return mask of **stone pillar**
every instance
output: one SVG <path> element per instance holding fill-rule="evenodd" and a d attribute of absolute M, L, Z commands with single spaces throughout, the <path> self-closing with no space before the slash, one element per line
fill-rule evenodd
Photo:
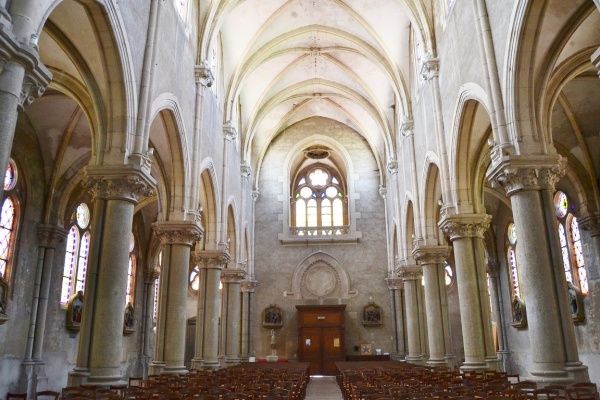
<path fill-rule="evenodd" d="M 150 364 L 152 357 L 150 350 L 150 338 L 153 326 L 154 297 L 156 280 L 159 276 L 159 271 L 153 269 L 145 274 L 144 279 L 144 299 L 143 303 L 142 330 L 142 353 L 140 358 L 141 368 L 141 375 L 145 380 L 149 374 Z"/>
<path fill-rule="evenodd" d="M 163 247 L 163 269 L 160 282 L 161 286 L 160 308 L 164 313 L 164 318 L 160 320 L 165 324 L 157 333 L 156 342 L 161 344 L 155 347 L 161 350 L 156 352 L 153 364 L 153 370 L 162 363 L 162 374 L 176 374 L 187 373 L 185 366 L 185 340 L 187 321 L 186 317 L 190 253 L 193 242 L 201 240 L 203 232 L 202 228 L 194 221 L 169 221 L 153 224 L 153 228 Z"/>
<path fill-rule="evenodd" d="M 63 245 L 68 233 L 63 228 L 47 225 L 38 225 L 38 232 L 39 249 L 38 258 L 38 263 L 36 272 L 30 318 L 30 322 L 25 354 L 23 365 L 24 369 L 22 379 L 21 390 L 28 392 L 28 398 L 34 398 L 37 391 L 46 388 L 42 381 L 47 381 L 43 368 L 44 362 L 42 357 L 46 318 L 55 250 L 58 245 Z"/>
<path fill-rule="evenodd" d="M 116 166 L 86 166 L 87 184 L 94 192 L 95 203 L 88 266 L 86 277 L 83 311 L 76 368 L 69 375 L 69 386 L 85 383 L 107 385 L 122 385 L 127 383 L 122 380 L 121 369 L 123 328 L 129 256 L 129 246 L 133 220 L 134 208 L 140 197 L 152 195 L 155 182 L 148 171 L 134 164 Z"/>
<path fill-rule="evenodd" d="M 581 228 L 589 232 L 592 238 L 594 248 L 596 257 L 596 265 L 598 270 L 594 273 L 588 271 L 591 276 L 596 276 L 600 275 L 600 212 L 594 212 L 587 215 L 578 219 L 579 224 Z"/>
<path fill-rule="evenodd" d="M 5 169 L 8 164 L 13 142 L 18 114 L 26 106 L 44 93 L 45 89 L 52 78 L 52 74 L 46 69 L 39 59 L 39 55 L 34 45 L 21 43 L 12 33 L 9 27 L 0 25 L 0 63 L 2 67 L 0 71 L 0 168 Z M 5 10 L 0 10 L 0 22 L 6 22 L 10 19 Z M 0 199 L 3 199 L 3 187 L 0 187 Z"/>
<path fill-rule="evenodd" d="M 227 309 L 227 314 L 224 327 L 225 331 L 225 347 L 226 363 L 240 363 L 241 338 L 240 334 L 241 330 L 241 305 L 240 286 L 241 280 L 245 278 L 246 272 L 242 269 L 233 269 L 227 268 L 221 271 L 221 279 L 223 283 L 223 306 Z"/>
<path fill-rule="evenodd" d="M 533 380 L 547 382 L 589 381 L 587 367 L 579 361 L 574 329 L 570 311 L 567 287 L 557 229 L 553 199 L 555 184 L 564 173 L 565 160 L 559 155 L 504 156 L 488 173 L 488 178 L 494 186 L 503 186 L 511 200 L 516 231 L 519 241 L 519 250 L 517 254 L 522 287 L 527 309 L 528 330 L 531 346 L 532 368 L 529 372 Z"/>
<path fill-rule="evenodd" d="M 461 214 L 457 215 L 446 216 L 439 224 L 444 233 L 449 236 L 453 244 L 456 263 L 456 269 L 465 355 L 465 362 L 460 369 L 464 371 L 479 370 L 498 370 L 498 361 L 495 351 L 492 333 L 490 308 L 485 267 L 484 244 L 483 239 L 485 230 L 488 229 L 491 217 L 484 214 Z"/>
<path fill-rule="evenodd" d="M 253 352 L 252 345 L 252 339 L 253 335 L 252 326 L 253 326 L 252 321 L 253 298 L 254 292 L 258 282 L 254 280 L 243 280 L 240 285 L 242 294 L 242 309 L 241 332 L 241 361 L 248 361 Z"/>
<path fill-rule="evenodd" d="M 486 269 L 489 281 L 490 294 L 492 305 L 493 321 L 495 321 L 497 329 L 498 343 L 498 353 L 501 366 L 501 371 L 506 371 L 506 365 L 508 358 L 508 351 L 502 305 L 502 290 L 499 275 L 499 263 L 495 260 L 488 259 L 486 265 Z"/>
<path fill-rule="evenodd" d="M 200 285 L 198 295 L 198 299 L 197 330 L 195 356 L 192 362 L 192 368 L 199 369 L 203 367 L 212 368 L 218 368 L 220 365 L 218 358 L 219 320 L 220 315 L 221 297 L 220 288 L 221 272 L 230 260 L 229 252 L 222 250 L 205 250 L 193 252 L 194 259 L 200 270 Z"/>
<path fill-rule="evenodd" d="M 455 363 L 455 358 L 452 352 L 451 336 L 448 312 L 448 305 L 445 278 L 444 262 L 450 253 L 450 248 L 447 246 L 424 246 L 413 249 L 413 256 L 423 268 L 426 314 L 429 343 L 429 351 L 430 357 L 427 364 L 432 366 L 441 365 L 446 365 L 453 370 Z"/>
<path fill-rule="evenodd" d="M 401 266 L 398 273 L 403 282 L 406 311 L 406 318 L 408 345 L 408 353 L 406 357 L 406 361 L 417 363 L 423 362 L 422 354 L 424 345 L 421 342 L 421 324 L 420 317 L 422 304 L 419 301 L 419 292 L 422 279 L 422 271 L 421 266 L 413 265 Z"/>
<path fill-rule="evenodd" d="M 406 350 L 404 344 L 404 335 L 405 337 L 403 318 L 403 300 L 402 298 L 403 282 L 401 278 L 395 277 L 393 278 L 388 278 L 385 280 L 389 290 L 393 322 L 393 336 L 394 350 L 391 356 L 395 360 L 400 359 L 404 359 L 406 355 Z"/>

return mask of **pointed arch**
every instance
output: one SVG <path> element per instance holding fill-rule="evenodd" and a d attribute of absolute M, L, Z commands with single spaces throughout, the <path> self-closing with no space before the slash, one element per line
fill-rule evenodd
<path fill-rule="evenodd" d="M 199 204 L 201 208 L 202 224 L 205 230 L 204 232 L 202 250 L 213 250 L 217 248 L 218 236 L 217 237 L 218 217 L 220 214 L 220 207 L 218 181 L 216 173 L 212 159 L 208 158 L 201 163 L 200 170 L 200 179 L 199 186 L 200 190 L 199 197 Z"/>

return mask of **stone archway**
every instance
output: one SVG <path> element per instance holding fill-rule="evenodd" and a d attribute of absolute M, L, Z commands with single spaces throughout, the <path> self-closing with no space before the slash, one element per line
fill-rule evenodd
<path fill-rule="evenodd" d="M 325 301 L 326 299 L 335 300 L 347 299 L 356 294 L 356 291 L 350 290 L 350 280 L 347 270 L 332 256 L 322 251 L 318 251 L 305 258 L 298 266 L 295 271 L 292 280 L 292 284 L 293 294 L 296 299 L 311 299 Z"/>

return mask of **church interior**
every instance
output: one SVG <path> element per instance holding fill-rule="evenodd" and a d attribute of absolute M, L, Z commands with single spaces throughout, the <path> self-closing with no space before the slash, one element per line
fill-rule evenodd
<path fill-rule="evenodd" d="M 334 360 L 385 360 L 404 365 L 443 367 L 456 372 L 494 371 L 517 375 L 542 385 L 600 381 L 600 0 L 0 0 L 0 165 L 6 166 L 0 221 L 0 399 L 11 393 L 29 393 L 82 385 L 120 385 L 129 378 L 217 371 L 248 362 L 279 366 L 310 362 L 310 375 L 336 375 Z"/>

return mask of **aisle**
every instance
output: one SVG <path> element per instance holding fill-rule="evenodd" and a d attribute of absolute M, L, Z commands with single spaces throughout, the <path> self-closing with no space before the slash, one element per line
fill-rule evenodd
<path fill-rule="evenodd" d="M 307 394 L 305 400 L 342 400 L 343 398 L 342 394 L 337 384 L 335 377 L 330 376 L 322 377 L 318 377 L 312 376 L 307 387 Z"/>

